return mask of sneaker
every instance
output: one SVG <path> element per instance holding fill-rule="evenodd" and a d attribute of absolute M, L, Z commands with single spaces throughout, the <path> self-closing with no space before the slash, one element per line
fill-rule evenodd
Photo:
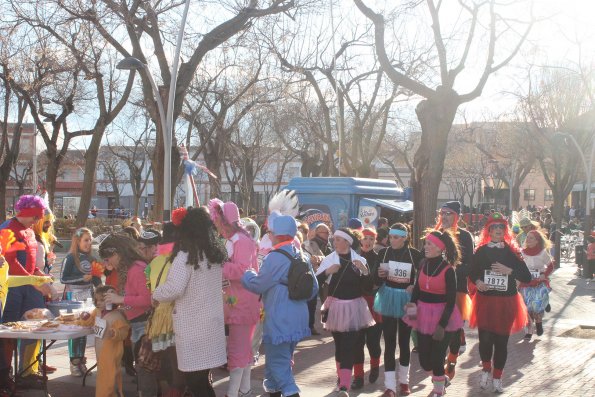
<path fill-rule="evenodd" d="M 490 377 L 490 371 L 482 371 L 480 379 L 480 387 L 483 389 L 487 389 Z"/>
<path fill-rule="evenodd" d="M 364 378 L 362 377 L 354 377 L 351 384 L 351 389 L 356 390 L 363 388 L 364 384 Z"/>
<path fill-rule="evenodd" d="M 548 304 L 545 309 L 545 312 L 549 312 L 551 311 L 551 307 L 550 304 Z"/>
<path fill-rule="evenodd" d="M 349 394 L 345 387 L 341 387 L 336 396 L 337 397 L 349 397 Z"/>
<path fill-rule="evenodd" d="M 451 378 L 447 375 L 445 375 L 445 385 L 444 383 L 445 388 L 449 387 L 451 384 L 451 380 L 450 382 Z"/>
<path fill-rule="evenodd" d="M 379 377 L 379 367 L 373 367 L 370 369 L 369 378 L 369 382 L 371 383 L 375 383 Z"/>
<path fill-rule="evenodd" d="M 44 390 L 45 388 L 44 386 L 47 381 L 47 377 L 43 377 L 42 375 L 38 374 L 33 374 L 23 377 L 17 377 L 17 388 L 22 389 L 31 389 Z"/>
<path fill-rule="evenodd" d="M 532 334 L 531 333 L 527 333 L 526 335 L 525 333 L 524 340 L 526 341 L 530 341 L 532 337 Z"/>
<path fill-rule="evenodd" d="M 45 372 L 48 374 L 52 374 L 52 373 L 56 372 L 57 368 L 52 366 L 47 365 L 43 365 L 42 369 L 44 366 L 45 368 Z"/>
<path fill-rule="evenodd" d="M 397 397 L 395 392 L 392 390 L 388 389 L 387 388 L 381 396 L 382 397 Z"/>
<path fill-rule="evenodd" d="M 456 363 L 448 361 L 445 367 L 445 375 L 450 379 L 454 378 L 455 374 L 455 371 Z"/>
<path fill-rule="evenodd" d="M 541 322 L 537 323 L 536 324 L 536 334 L 539 336 L 543 335 L 544 330 Z"/>
<path fill-rule="evenodd" d="M 248 391 L 244 393 L 245 392 L 239 391 L 238 393 L 238 397 L 252 397 L 252 390 L 248 390 Z"/>
<path fill-rule="evenodd" d="M 78 362 L 75 363 L 73 359 L 70 364 L 70 370 L 71 376 L 78 377 L 82 377 L 84 376 L 84 372 L 82 372 Z"/>
<path fill-rule="evenodd" d="M 503 393 L 504 391 L 502 384 L 502 379 L 493 379 L 493 391 L 496 393 Z"/>
<path fill-rule="evenodd" d="M 401 383 L 400 386 L 399 392 L 399 396 L 406 396 L 411 394 L 411 391 L 408 384 L 405 384 Z"/>

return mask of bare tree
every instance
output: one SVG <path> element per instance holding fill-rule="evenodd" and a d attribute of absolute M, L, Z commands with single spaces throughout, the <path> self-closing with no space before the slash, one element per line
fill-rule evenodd
<path fill-rule="evenodd" d="M 385 40 L 385 19 L 383 15 L 372 10 L 361 0 L 353 0 L 357 7 L 374 24 L 374 37 L 376 53 L 382 69 L 394 83 L 424 98 L 416 107 L 416 113 L 422 129 L 421 143 L 415 154 L 412 181 L 415 199 L 414 233 L 417 238 L 423 229 L 433 223 L 437 200 L 438 190 L 443 171 L 448 135 L 459 106 L 480 96 L 490 75 L 507 65 L 520 49 L 532 26 L 532 20 L 518 23 L 518 13 L 515 19 L 504 17 L 498 13 L 497 1 L 472 2 L 463 0 L 457 2 L 460 12 L 469 16 L 468 21 L 460 17 L 459 12 L 449 9 L 462 23 L 450 27 L 440 13 L 447 4 L 440 1 L 429 0 L 425 1 L 431 22 L 428 28 L 433 39 L 431 46 L 436 54 L 437 60 L 429 59 L 430 66 L 426 70 L 430 72 L 437 71 L 438 76 L 427 73 L 417 80 L 408 76 L 392 64 L 387 52 L 388 45 Z M 473 44 L 481 40 L 480 29 L 486 27 L 487 44 L 484 48 L 484 68 L 474 87 L 466 93 L 460 95 L 455 88 L 455 83 L 465 68 L 473 49 Z M 496 60 L 496 44 L 507 40 L 507 47 L 513 49 L 499 61 Z M 448 26 L 449 31 L 461 33 L 444 34 L 443 23 Z M 526 25 L 519 34 L 517 28 L 518 24 Z M 482 21 L 485 9 L 487 21 Z M 420 1 L 412 7 L 420 7 Z M 478 59 L 481 54 L 474 54 Z M 457 53 L 461 53 L 456 61 Z"/>
<path fill-rule="evenodd" d="M 116 208 L 121 206 L 121 193 L 126 183 L 127 177 L 124 166 L 120 160 L 109 151 L 102 150 L 102 154 L 98 161 L 98 169 L 102 174 L 103 176 L 101 184 L 104 190 L 111 190 L 115 199 L 114 204 Z"/>
<path fill-rule="evenodd" d="M 151 58 L 146 52 L 146 48 L 151 48 L 162 84 L 160 88 L 163 97 L 170 90 L 171 72 L 168 60 L 168 43 L 174 42 L 178 24 L 177 14 L 183 2 L 172 1 L 156 2 L 115 2 L 111 0 L 103 0 L 90 4 L 74 0 L 55 0 L 56 5 L 66 11 L 74 18 L 89 21 L 103 37 L 123 57 L 135 57 L 145 64 L 150 64 Z M 295 0 L 273 0 L 260 8 L 258 0 L 248 0 L 241 5 L 233 1 L 211 2 L 204 5 L 208 10 L 201 14 L 217 15 L 224 21 L 214 26 L 211 19 L 196 14 L 197 21 L 187 28 L 190 44 L 186 47 L 190 49 L 181 63 L 176 83 L 173 117 L 174 123 L 182 112 L 185 98 L 192 81 L 199 66 L 207 54 L 232 38 L 246 31 L 262 17 L 287 12 L 295 7 Z M 143 101 L 157 128 L 156 149 L 153 154 L 154 186 L 156 192 L 163 191 L 163 180 L 170 177 L 176 181 L 178 169 L 173 167 L 171 176 L 163 176 L 163 156 L 164 158 L 163 130 L 148 74 L 148 68 L 141 71 Z M 163 197 L 157 193 L 155 207 L 156 214 L 163 214 Z M 172 150 L 172 164 L 179 164 L 179 154 L 177 150 Z M 131 44 L 132 51 L 123 45 L 124 41 Z M 174 138 L 173 147 L 178 146 Z M 207 27 L 203 32 L 196 30 Z"/>
<path fill-rule="evenodd" d="M 534 75 L 530 75 L 530 83 L 529 91 L 523 99 L 522 104 L 527 119 L 532 125 L 533 141 L 539 145 L 537 158 L 546 182 L 552 191 L 554 201 L 552 215 L 558 227 L 562 224 L 564 203 L 578 176 L 580 167 L 576 153 L 576 148 L 558 131 L 587 110 L 593 108 L 594 104 L 590 93 L 579 73 L 569 68 L 544 68 Z M 569 131 L 577 142 L 583 147 L 592 139 L 592 130 L 573 130 Z M 560 250 L 556 250 L 556 263 L 559 263 Z M 556 234 L 556 243 L 559 247 L 560 235 Z"/>

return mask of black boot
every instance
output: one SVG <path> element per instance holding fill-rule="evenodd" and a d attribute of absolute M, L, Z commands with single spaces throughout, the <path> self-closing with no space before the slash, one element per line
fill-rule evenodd
<path fill-rule="evenodd" d="M 293 394 L 289 396 L 286 397 L 300 397 L 299 394 L 300 393 L 297 393 Z"/>
<path fill-rule="evenodd" d="M 282 395 L 280 391 L 279 392 L 269 393 L 269 397 L 282 397 Z"/>

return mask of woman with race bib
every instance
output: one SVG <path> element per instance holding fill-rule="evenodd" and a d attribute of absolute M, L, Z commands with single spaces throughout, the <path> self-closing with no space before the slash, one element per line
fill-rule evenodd
<path fill-rule="evenodd" d="M 503 369 L 507 358 L 507 345 L 509 336 L 523 329 L 527 322 L 527 310 L 522 298 L 517 289 L 517 281 L 527 284 L 531 279 L 531 275 L 525 263 L 521 258 L 519 249 L 511 234 L 506 218 L 501 213 L 493 213 L 489 217 L 482 231 L 478 247 L 472 259 L 469 279 L 477 286 L 477 293 L 473 296 L 470 326 L 478 328 L 479 340 L 479 350 L 483 368 L 480 380 L 481 389 L 488 389 L 489 380 L 493 368 L 493 390 L 498 393 L 503 393 L 502 378 Z"/>
<path fill-rule="evenodd" d="M 530 340 L 532 336 L 533 322 L 535 322 L 536 332 L 537 336 L 541 336 L 543 332 L 542 319 L 545 311 L 549 311 L 549 293 L 551 290 L 548 277 L 553 272 L 554 266 L 554 261 L 549 253 L 551 243 L 540 230 L 532 230 L 527 233 L 525 240 L 525 246 L 522 251 L 523 258 L 533 277 L 529 283 L 524 283 L 519 286 L 519 290 L 522 295 L 528 311 L 529 318 L 526 329 L 525 340 Z"/>
<path fill-rule="evenodd" d="M 382 316 L 382 327 L 384 335 L 385 347 L 384 360 L 385 390 L 383 397 L 395 397 L 397 392 L 401 395 L 410 395 L 409 383 L 410 343 L 411 327 L 402 320 L 405 304 L 409 302 L 415 281 L 418 266 L 422 258 L 422 254 L 410 245 L 410 238 L 408 229 L 403 223 L 396 223 L 389 229 L 389 247 L 381 249 L 378 254 L 379 266 L 378 271 L 375 275 L 375 283 L 380 285 L 374 303 L 374 310 Z M 396 363 L 395 357 L 397 341 L 397 334 L 399 346 L 399 388 L 397 391 Z"/>

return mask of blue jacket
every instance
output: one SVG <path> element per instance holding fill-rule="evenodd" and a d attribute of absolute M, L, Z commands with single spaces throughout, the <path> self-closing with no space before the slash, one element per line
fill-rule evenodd
<path fill-rule="evenodd" d="M 253 271 L 247 271 L 242 278 L 242 284 L 248 290 L 257 294 L 261 294 L 264 306 L 264 313 L 263 342 L 276 345 L 291 342 L 297 342 L 312 334 L 308 324 L 309 314 L 306 300 L 296 301 L 289 299 L 288 289 L 286 285 L 288 280 L 288 273 L 291 261 L 281 253 L 270 252 L 264 259 L 258 274 Z M 294 256 L 298 253 L 292 243 L 280 248 Z M 318 294 L 318 283 L 315 281 L 310 299 Z"/>

